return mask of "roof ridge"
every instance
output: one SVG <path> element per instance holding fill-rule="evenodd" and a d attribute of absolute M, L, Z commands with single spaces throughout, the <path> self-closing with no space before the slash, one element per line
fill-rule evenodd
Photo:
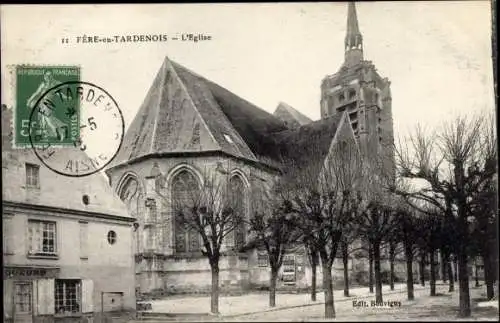
<path fill-rule="evenodd" d="M 154 151 L 156 142 L 155 137 L 157 129 L 158 122 L 160 110 L 160 108 L 162 105 L 163 98 L 164 86 L 160 86 L 159 93 L 159 98 L 156 110 L 156 114 L 155 112 L 156 117 L 154 120 L 153 128 L 152 133 L 151 142 L 148 153 L 152 153 Z M 164 70 L 165 68 L 166 70 L 166 65 L 168 62 L 168 57 L 166 57 L 163 63 L 160 68 L 161 77 L 160 84 L 164 85 L 166 78 L 166 74 Z"/>

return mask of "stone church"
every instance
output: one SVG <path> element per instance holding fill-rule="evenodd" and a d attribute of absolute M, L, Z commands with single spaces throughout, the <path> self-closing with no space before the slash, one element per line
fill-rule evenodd
<path fill-rule="evenodd" d="M 289 155 L 308 152 L 309 147 L 315 147 L 313 155 L 308 155 L 309 161 L 322 162 L 332 152 L 332 148 L 340 138 L 351 138 L 357 142 L 362 153 L 369 158 L 370 154 L 391 153 L 389 144 L 393 142 L 390 82 L 380 76 L 372 62 L 363 58 L 363 39 L 360 32 L 354 2 L 348 5 L 347 29 L 344 43 L 345 59 L 337 73 L 325 77 L 322 82 L 320 103 L 321 119 L 314 122 L 284 102 L 280 104 L 273 115 L 168 58 L 164 60 L 143 103 L 125 135 L 123 144 L 112 165 L 106 171 L 112 187 L 127 206 L 131 216 L 137 218 L 138 223 L 135 234 L 136 288 L 141 293 L 161 292 L 172 293 L 208 289 L 210 285 L 210 268 L 207 260 L 201 253 L 200 235 L 184 228 L 176 221 L 170 201 L 188 199 L 189 192 L 197 188 L 206 172 L 228 176 L 232 192 L 238 196 L 238 206 L 247 217 L 251 216 L 253 207 L 252 194 L 255 190 L 269 190 L 280 174 L 284 153 Z M 225 255 L 220 262 L 220 283 L 222 289 L 235 287 L 239 290 L 268 285 L 269 270 L 266 255 L 254 250 L 242 253 L 237 250 L 246 241 L 246 228 L 240 228 L 225 240 Z M 279 284 L 301 288 L 310 285 L 309 262 L 300 247 L 285 256 Z M 334 267 L 342 270 L 341 262 Z"/>

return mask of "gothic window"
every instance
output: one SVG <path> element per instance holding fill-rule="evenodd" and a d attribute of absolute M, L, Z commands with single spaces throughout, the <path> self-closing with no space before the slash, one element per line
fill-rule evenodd
<path fill-rule="evenodd" d="M 137 192 L 138 187 L 138 183 L 136 179 L 132 177 L 129 177 L 126 181 L 124 185 L 123 185 L 119 195 L 120 199 L 125 202 L 133 197 L 134 197 Z"/>
<path fill-rule="evenodd" d="M 231 201 L 233 201 L 233 208 L 236 218 L 246 218 L 246 193 L 245 186 L 242 180 L 239 176 L 233 176 L 230 180 Z M 231 241 L 237 249 L 241 248 L 245 242 L 245 230 L 244 221 L 237 221 L 233 234 L 227 236 L 235 240 Z"/>
<path fill-rule="evenodd" d="M 193 202 L 193 193 L 199 189 L 198 183 L 194 175 L 190 172 L 186 170 L 183 170 L 172 179 L 172 203 L 175 209 L 179 208 L 189 208 Z M 196 230 L 187 228 L 182 222 L 180 217 L 178 214 L 174 214 L 175 224 L 175 248 L 176 252 L 195 252 L 200 250 L 200 239 L 199 234 Z"/>

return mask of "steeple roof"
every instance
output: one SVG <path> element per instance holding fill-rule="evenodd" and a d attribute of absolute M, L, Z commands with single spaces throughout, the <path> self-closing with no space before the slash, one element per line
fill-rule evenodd
<path fill-rule="evenodd" d="M 363 45 L 362 36 L 360 32 L 358 22 L 356 10 L 354 2 L 348 2 L 348 10 L 347 25 L 344 48 L 345 48 L 345 59 L 344 66 L 352 66 L 357 64 L 363 60 Z"/>
<path fill-rule="evenodd" d="M 359 35 L 361 36 L 359 29 L 357 16 L 355 4 L 354 2 L 349 2 L 348 5 L 348 10 L 347 27 L 346 38 L 349 37 Z"/>

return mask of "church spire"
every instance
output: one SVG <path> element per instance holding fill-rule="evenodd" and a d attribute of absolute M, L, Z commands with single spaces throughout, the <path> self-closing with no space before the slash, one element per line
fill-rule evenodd
<path fill-rule="evenodd" d="M 345 39 L 345 65 L 354 65 L 363 60 L 363 49 L 362 36 L 359 30 L 357 15 L 354 1 L 348 3 L 348 8 L 347 27 Z"/>

